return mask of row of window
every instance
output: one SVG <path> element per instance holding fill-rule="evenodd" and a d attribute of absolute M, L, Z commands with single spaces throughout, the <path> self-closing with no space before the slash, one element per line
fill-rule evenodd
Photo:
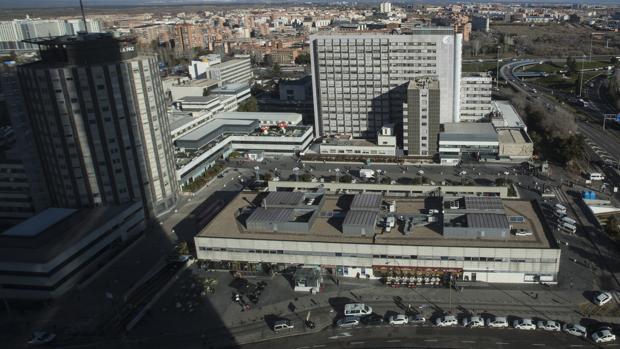
<path fill-rule="evenodd" d="M 199 250 L 204 251 L 223 252 L 246 253 L 269 254 L 296 255 L 316 256 L 337 257 L 362 258 L 389 259 L 420 260 L 460 261 L 485 262 L 499 262 L 522 263 L 557 263 L 557 258 L 519 258 L 497 257 L 463 256 L 443 256 L 421 255 L 397 255 L 361 254 L 334 252 L 310 251 L 273 250 L 261 249 L 225 248 L 199 246 Z"/>

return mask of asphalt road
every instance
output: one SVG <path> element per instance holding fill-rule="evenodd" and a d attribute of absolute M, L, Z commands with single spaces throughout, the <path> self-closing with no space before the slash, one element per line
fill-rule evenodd
<path fill-rule="evenodd" d="M 517 349 L 538 347 L 543 348 L 597 348 L 592 342 L 564 334 L 538 331 L 522 331 L 511 329 L 478 329 L 456 328 L 418 327 L 407 326 L 397 327 L 384 326 L 375 328 L 331 329 L 314 334 L 285 338 L 241 347 L 244 348 L 264 349 L 279 348 L 305 349 L 318 348 L 464 348 L 513 348 Z M 600 347 L 614 347 L 619 344 L 605 345 Z"/>

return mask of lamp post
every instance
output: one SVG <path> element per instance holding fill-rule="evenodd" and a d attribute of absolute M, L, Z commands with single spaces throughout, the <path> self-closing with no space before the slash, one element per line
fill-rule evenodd
<path fill-rule="evenodd" d="M 339 182 L 340 174 L 340 170 L 339 168 L 335 168 L 334 170 L 336 174 L 336 182 L 339 183 L 340 181 Z"/>
<path fill-rule="evenodd" d="M 292 170 L 295 176 L 295 179 L 298 183 L 299 179 L 299 168 L 297 167 L 293 168 Z"/>
<path fill-rule="evenodd" d="M 583 55 L 582 60 L 581 68 L 580 73 L 580 84 L 579 93 L 579 97 L 582 97 L 582 92 L 583 80 L 583 76 L 584 64 L 586 57 L 587 56 Z"/>
<path fill-rule="evenodd" d="M 499 89 L 499 71 L 500 53 L 501 45 L 498 45 L 497 48 L 497 56 L 496 79 L 496 89 Z"/>
<path fill-rule="evenodd" d="M 255 176 L 257 181 L 260 180 L 259 173 L 260 168 L 257 166 L 254 167 L 255 172 Z"/>

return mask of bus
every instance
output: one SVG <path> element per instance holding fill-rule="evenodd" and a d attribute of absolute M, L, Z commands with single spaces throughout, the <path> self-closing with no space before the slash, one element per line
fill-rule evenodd
<path fill-rule="evenodd" d="M 577 228 L 576 226 L 566 222 L 563 222 L 558 225 L 558 227 L 559 229 L 568 233 L 572 234 L 576 234 Z"/>

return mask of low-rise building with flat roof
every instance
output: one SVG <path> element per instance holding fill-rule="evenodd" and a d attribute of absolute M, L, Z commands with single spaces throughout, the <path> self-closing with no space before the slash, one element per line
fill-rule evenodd
<path fill-rule="evenodd" d="M 497 159 L 499 148 L 499 142 L 498 135 L 491 123 L 448 123 L 443 125 L 444 131 L 439 134 L 439 156 L 442 165 L 455 165 L 464 160 L 493 160 Z"/>
<path fill-rule="evenodd" d="M 225 207 L 194 239 L 198 258 L 219 266 L 256 270 L 266 263 L 275 270 L 284 269 L 292 265 L 321 268 L 322 272 L 347 277 L 386 278 L 397 276 L 402 278 L 433 277 L 439 280 L 446 280 L 452 277 L 462 281 L 479 281 L 499 283 L 518 283 L 557 282 L 561 252 L 542 220 L 542 213 L 536 202 L 521 200 L 489 200 L 489 205 L 499 202 L 503 213 L 494 213 L 494 207 L 473 201 L 468 205 L 472 215 L 501 215 L 508 221 L 511 229 L 525 229 L 533 233 L 529 236 L 507 234 L 500 239 L 482 239 L 474 234 L 466 234 L 456 237 L 444 233 L 442 213 L 429 213 L 441 208 L 441 199 L 425 198 L 383 197 L 381 201 L 395 204 L 395 213 L 383 206 L 377 211 L 351 210 L 351 204 L 355 199 L 353 195 L 339 195 L 323 194 L 320 211 L 313 216 L 313 221 L 306 232 L 289 232 L 267 226 L 257 227 L 248 224 L 248 220 L 255 212 L 266 209 L 262 206 L 263 198 L 272 193 L 258 193 L 242 192 Z M 395 227 L 387 230 L 382 223 L 389 217 L 394 217 Z M 493 222 L 482 220 L 481 225 L 496 226 Z M 287 215 L 285 221 L 290 222 L 295 215 Z M 345 231 L 347 224 L 352 224 L 351 231 Z M 292 205 L 288 210 L 296 209 Z M 287 210 L 281 206 L 278 210 Z M 372 218 L 367 212 L 373 212 Z"/>
<path fill-rule="evenodd" d="M 58 297 L 76 285 L 86 281 L 112 259 L 138 238 L 145 228 L 144 211 L 141 202 L 131 202 L 122 205 L 80 209 L 50 208 L 0 234 L 0 297 L 19 299 L 46 299 Z"/>

